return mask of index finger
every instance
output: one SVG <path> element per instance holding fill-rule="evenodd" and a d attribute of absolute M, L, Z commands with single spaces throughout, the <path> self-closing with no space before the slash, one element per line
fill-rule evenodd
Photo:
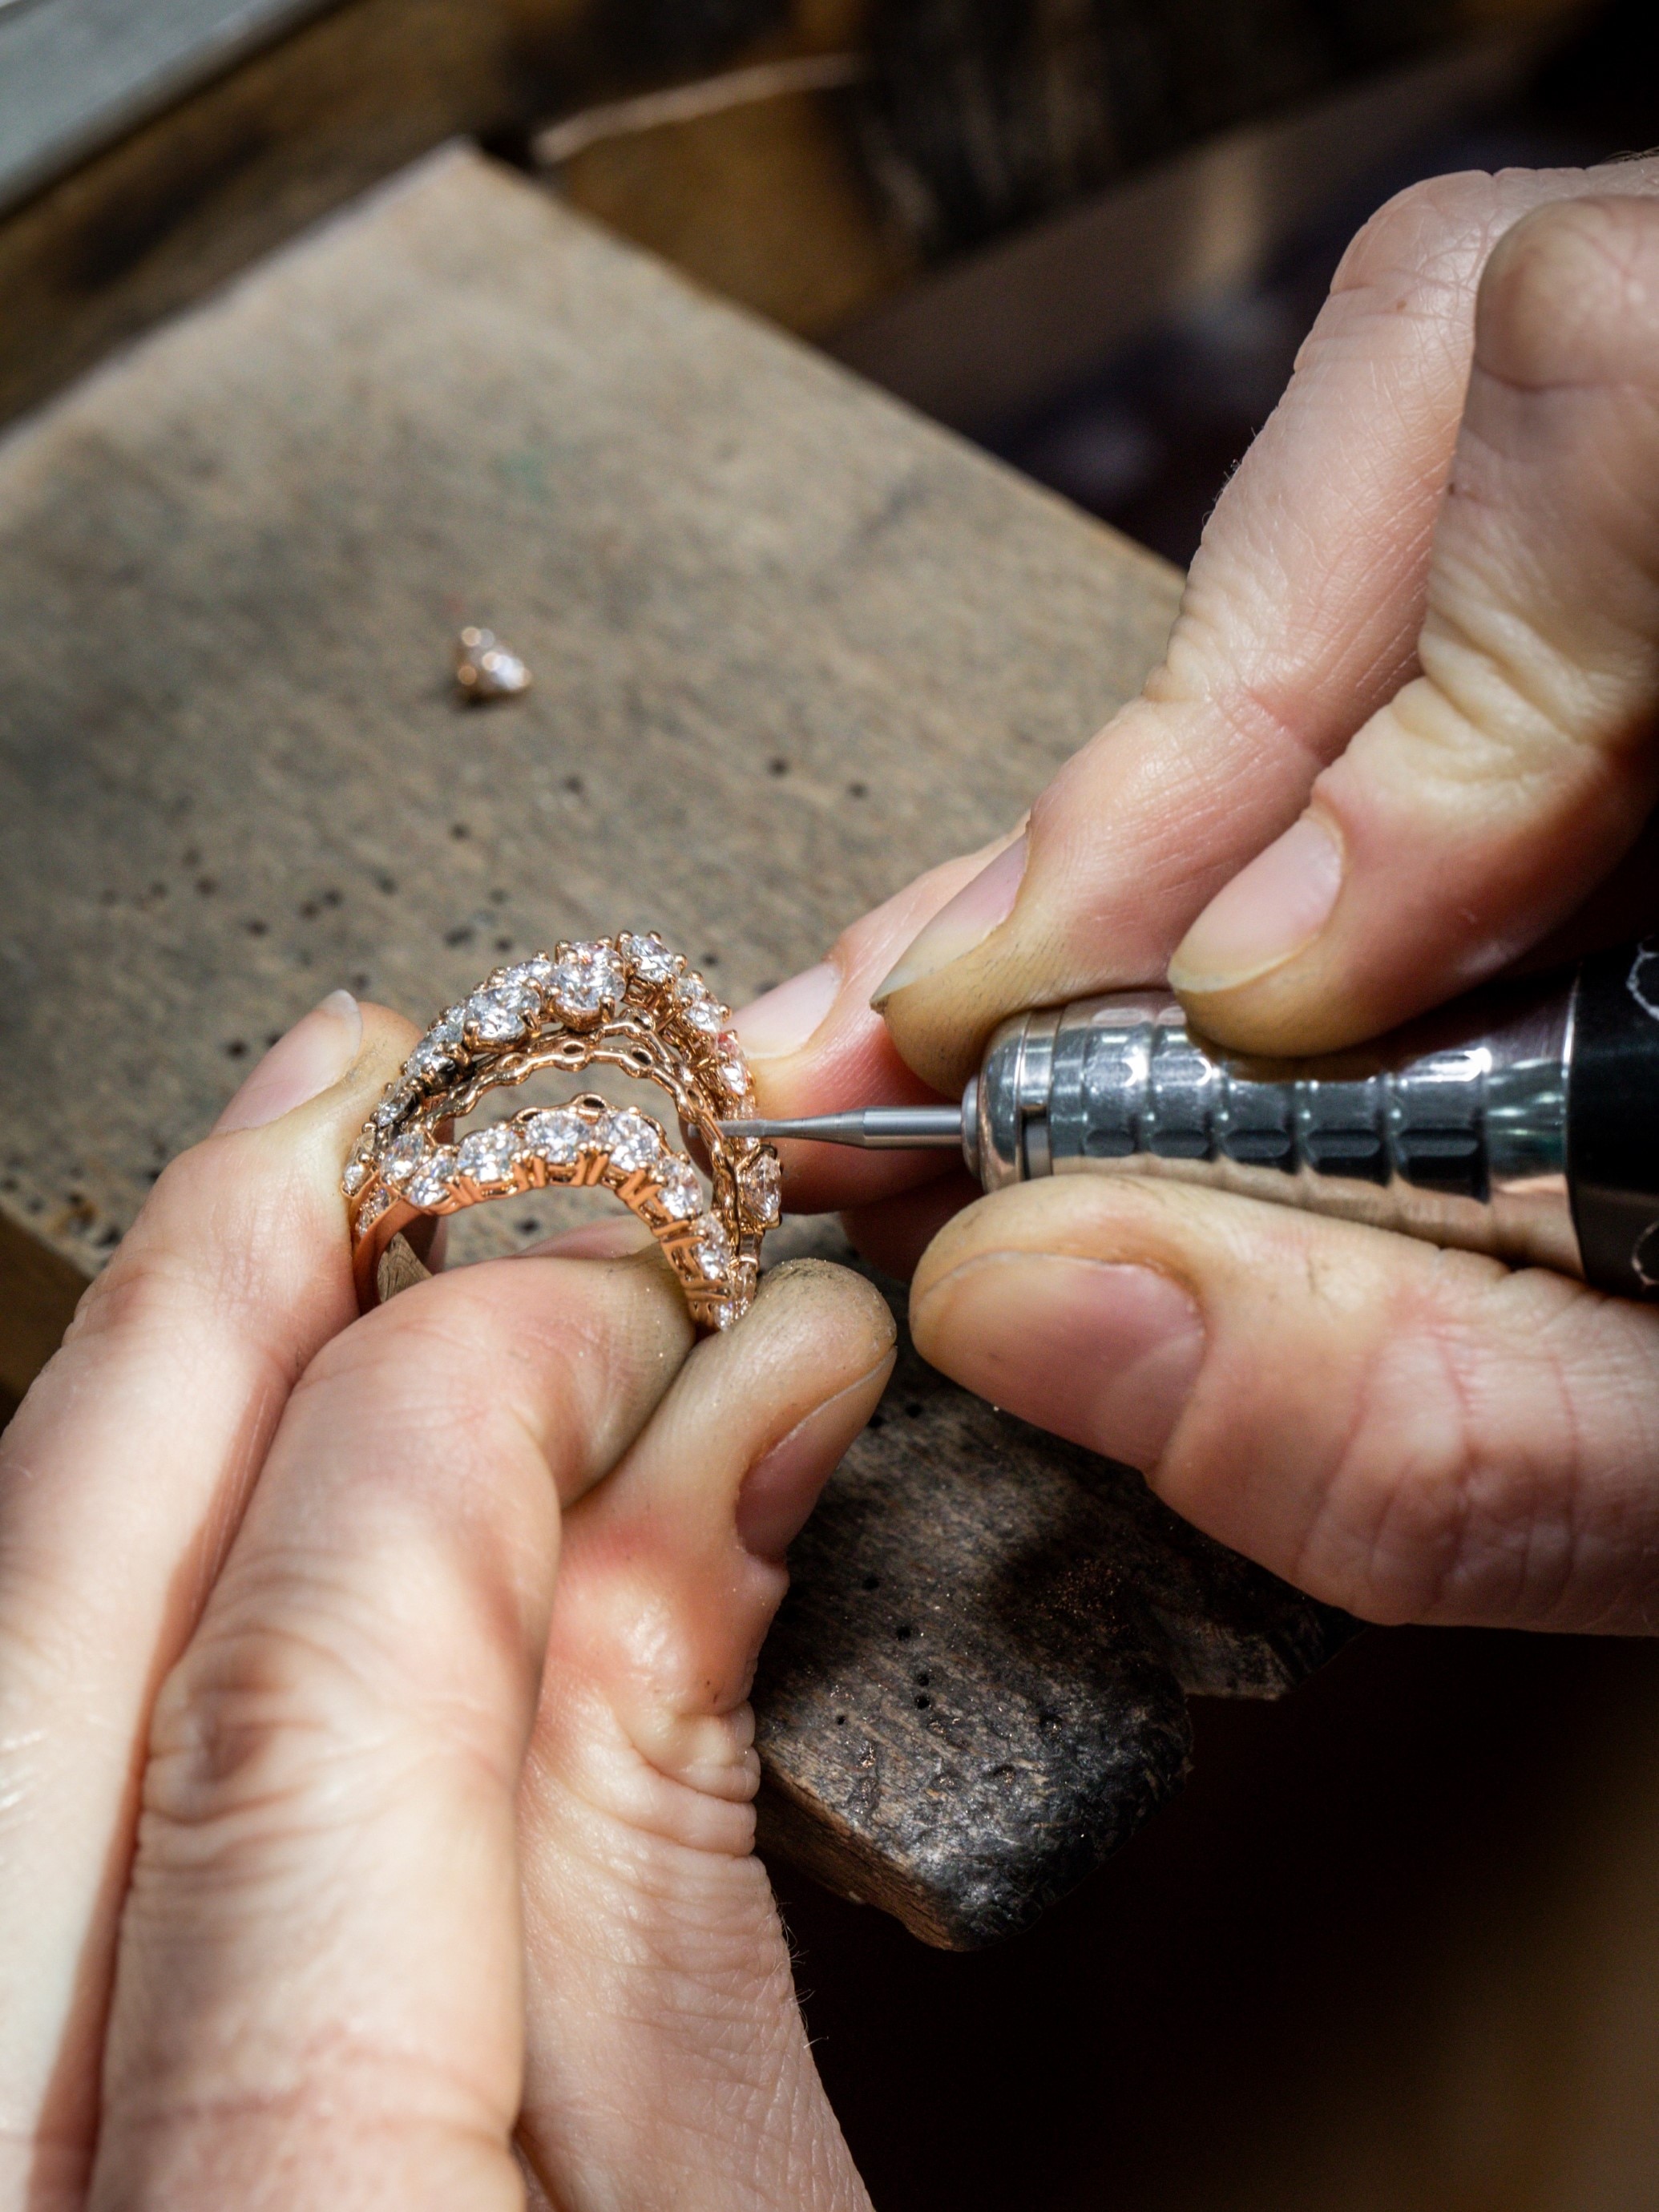
<path fill-rule="evenodd" d="M 0 1950 L 6 1963 L 6 2001 L 0 2004 L 0 2203 L 16 2203 L 60 2183 L 67 2203 L 77 2191 L 96 2124 L 97 2062 L 118 1903 L 131 1850 L 138 1760 L 156 1684 L 190 1636 L 294 1381 L 319 1346 L 356 1316 L 340 1170 L 349 1144 L 413 1034 L 395 1016 L 339 996 L 305 1017 L 253 1073 L 214 1134 L 170 1165 L 106 1273 L 84 1298 L 69 1336 L 0 1441 Z"/>

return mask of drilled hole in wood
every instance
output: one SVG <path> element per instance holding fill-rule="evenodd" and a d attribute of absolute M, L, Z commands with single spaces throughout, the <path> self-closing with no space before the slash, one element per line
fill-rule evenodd
<path fill-rule="evenodd" d="M 872 1573 L 863 1577 L 861 1587 L 867 1591 L 873 1591 L 880 1587 L 880 1577 Z"/>
<path fill-rule="evenodd" d="M 248 1048 L 246 1042 L 241 1039 L 234 1039 L 227 1042 L 225 1047 L 226 1055 L 233 1059 L 240 1059 L 246 1054 Z"/>
<path fill-rule="evenodd" d="M 465 823 L 459 821 L 451 824 L 450 834 L 453 839 L 464 842 L 471 836 L 470 826 Z"/>
<path fill-rule="evenodd" d="M 914 1633 L 913 1627 L 908 1624 L 900 1624 L 896 1626 L 894 1632 L 897 1640 L 903 1642 L 910 1640 Z"/>

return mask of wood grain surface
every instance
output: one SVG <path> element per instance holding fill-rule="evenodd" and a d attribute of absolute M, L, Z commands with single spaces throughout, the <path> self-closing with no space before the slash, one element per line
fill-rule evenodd
<path fill-rule="evenodd" d="M 477 155 L 428 162 L 82 383 L 0 447 L 0 1383 L 20 1386 L 171 1153 L 199 1136 L 266 1040 L 340 983 L 424 1017 L 507 954 L 568 936 L 651 925 L 695 957 L 733 1003 L 821 953 L 841 924 L 920 869 L 1000 830 L 1156 659 L 1176 600 L 1173 572 L 807 351 L 705 298 Z M 807 1553 L 764 1723 L 769 1775 L 821 1864 L 868 1894 L 872 1863 L 889 1869 L 885 1897 L 934 1940 L 975 1941 L 1015 1923 L 1139 1819 L 1179 1773 L 1193 1651 L 1232 1652 L 1231 1688 L 1277 1688 L 1321 1654 L 1328 1623 L 1221 1553 L 1194 1574 L 1189 1534 L 1048 1439 L 992 1437 L 988 1412 L 936 1379 L 902 1383 L 929 1415 L 892 1418 L 856 1450 L 833 1509 L 898 1531 L 887 1549 L 916 1579 L 886 1594 L 916 1617 L 942 1669 L 976 1618 L 994 1624 L 959 1692 L 987 1713 L 954 1824 L 917 1843 L 938 1726 L 915 1706 L 878 1792 L 843 1786 L 839 1696 L 890 1702 L 893 1638 L 879 1608 L 864 1673 L 848 1656 L 864 1632 L 836 1544 Z M 1063 1733 L 1012 1825 L 981 1773 L 1018 1647 L 1020 1713 L 1062 1715 Z M 494 711 L 459 708 L 448 674 L 453 633 L 468 620 L 494 625 L 532 665 L 535 690 Z M 1021 1623 L 1009 1564 L 1086 1525 L 1102 1563 Z M 463 1250 L 505 1249 L 539 1231 L 516 1205 L 470 1214 Z M 902 1522 L 931 1484 L 955 1500 L 932 1552 Z"/>

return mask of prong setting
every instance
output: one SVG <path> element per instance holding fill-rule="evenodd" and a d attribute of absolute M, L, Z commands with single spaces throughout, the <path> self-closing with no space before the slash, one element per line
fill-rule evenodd
<path fill-rule="evenodd" d="M 374 1268 L 386 1242 L 417 1214 L 445 1215 L 491 1199 L 555 1186 L 610 1188 L 649 1226 L 676 1269 L 696 1321 L 705 1328 L 725 1328 L 752 1303 L 763 1235 L 780 1218 L 781 1176 L 772 1146 L 723 1127 L 756 1115 L 752 1083 L 726 1007 L 656 933 L 626 933 L 616 938 L 569 942 L 495 971 L 463 1002 L 434 1021 L 376 1108 L 345 1165 L 342 1186 L 349 1203 L 361 1292 L 372 1304 Z M 653 1115 L 586 1094 L 556 1109 L 532 1108 L 451 1140 L 449 1131 L 491 1091 L 549 1069 L 576 1073 L 597 1063 L 656 1084 L 671 1097 L 685 1139 L 695 1138 L 708 1165 L 707 1191 L 690 1154 Z"/>

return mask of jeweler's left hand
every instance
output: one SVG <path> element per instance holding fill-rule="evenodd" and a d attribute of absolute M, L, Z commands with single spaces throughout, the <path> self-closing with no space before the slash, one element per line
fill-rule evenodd
<path fill-rule="evenodd" d="M 218 1133 L 171 1166 L 0 1446 L 0 2212 L 246 2212 L 303 2206 L 491 2212 L 532 2200 L 580 2212 L 643 2204 L 867 2212 L 795 2008 L 787 1946 L 752 1841 L 757 1766 L 745 1693 L 759 1644 L 786 1583 L 782 1552 L 884 1386 L 893 1343 L 887 1309 L 859 1278 L 818 1265 L 778 1271 L 738 1327 L 693 1349 L 684 1298 L 645 1232 L 625 1222 L 428 1282 L 357 1319 L 337 1177 L 350 1140 L 410 1042 L 405 1025 L 338 995 L 306 1018 L 250 1079 Z"/>

